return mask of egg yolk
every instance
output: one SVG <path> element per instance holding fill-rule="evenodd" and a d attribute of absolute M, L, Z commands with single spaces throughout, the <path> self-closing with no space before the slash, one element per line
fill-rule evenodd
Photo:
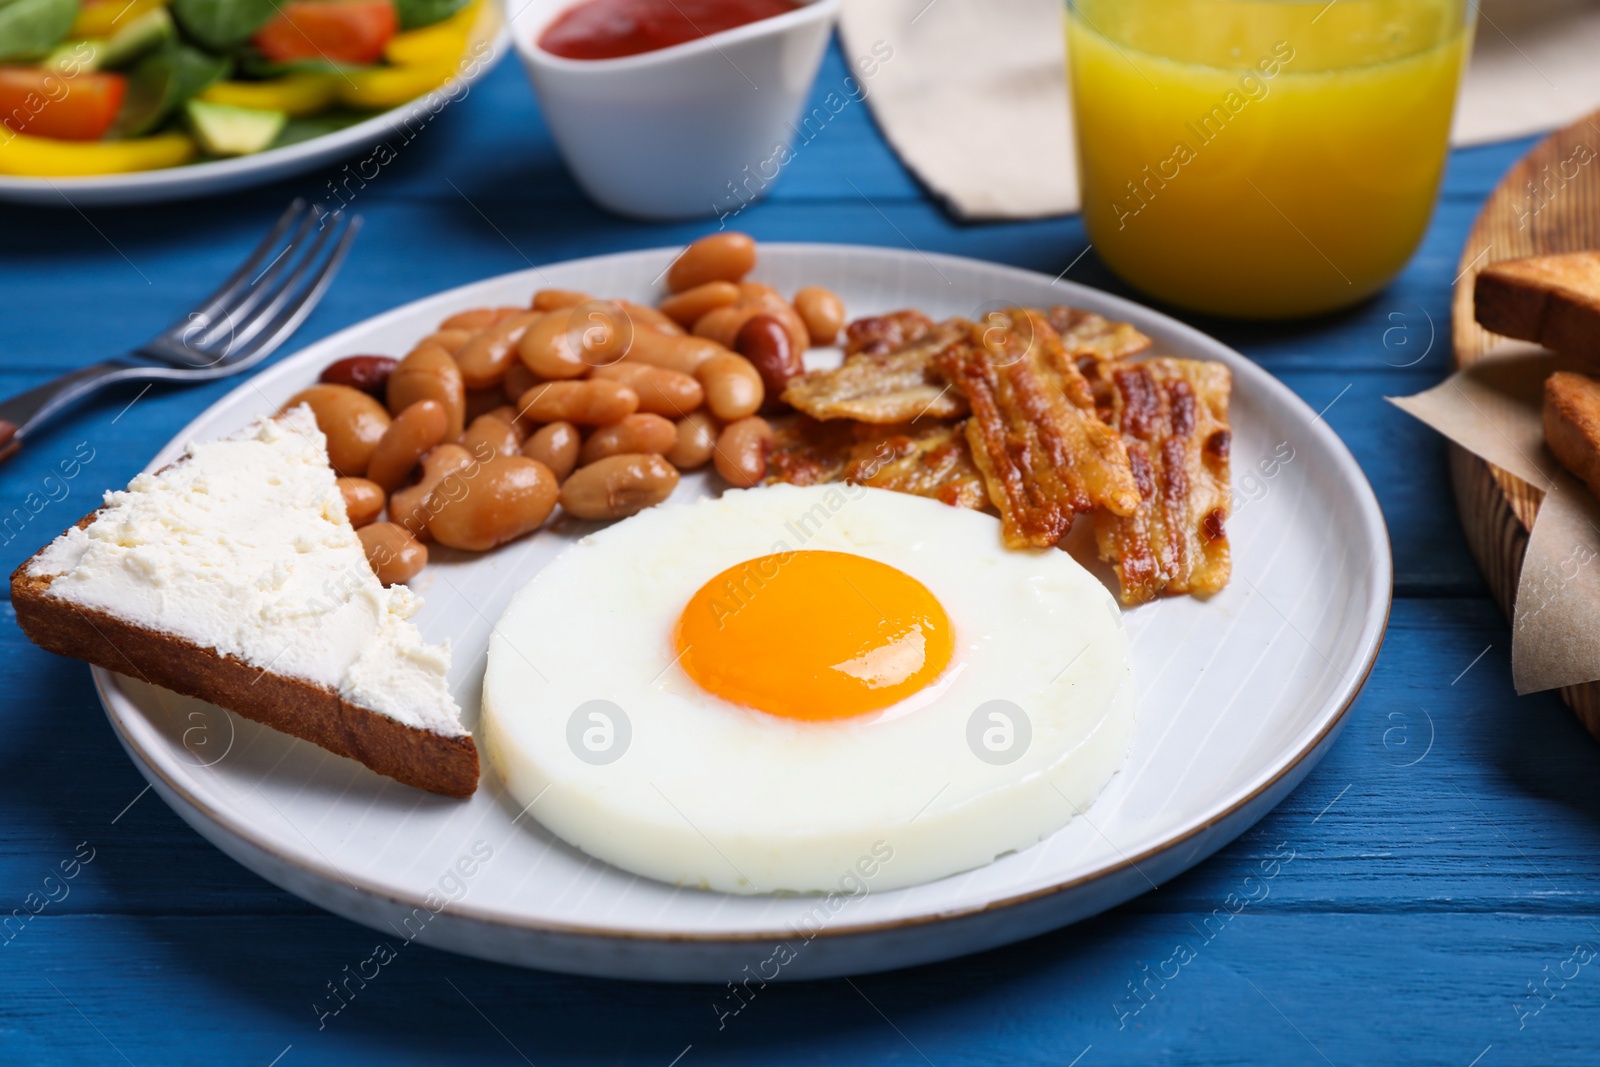
<path fill-rule="evenodd" d="M 916 693 L 938 677 L 951 660 L 954 642 L 951 622 L 939 602 L 923 584 L 892 566 L 856 555 L 829 551 L 792 551 L 751 559 L 723 571 L 700 588 L 683 611 L 673 636 L 681 667 L 705 690 L 728 701 L 774 715 L 807 720 L 837 719 L 880 710 Z"/>

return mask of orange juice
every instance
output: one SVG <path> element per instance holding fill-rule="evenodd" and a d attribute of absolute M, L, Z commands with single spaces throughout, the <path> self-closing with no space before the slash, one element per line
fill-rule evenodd
<path fill-rule="evenodd" d="M 1158 298 L 1204 312 L 1251 318 L 1281 318 L 1333 310 L 1375 293 L 1405 265 L 1424 233 L 1441 179 L 1456 91 L 1470 42 L 1473 5 L 1466 0 L 1076 0 L 1069 6 L 1067 28 L 1085 225 L 1098 254 L 1117 274 Z"/>

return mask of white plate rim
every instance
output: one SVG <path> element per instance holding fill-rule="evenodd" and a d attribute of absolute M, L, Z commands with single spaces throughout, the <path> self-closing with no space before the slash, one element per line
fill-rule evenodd
<path fill-rule="evenodd" d="M 0 175 L 0 201 L 30 204 L 49 204 L 64 199 L 73 205 L 114 206 L 161 202 L 190 197 L 203 197 L 288 178 L 374 145 L 426 113 L 428 97 L 458 83 L 469 89 L 496 67 L 512 49 L 510 31 L 496 0 L 488 0 L 485 11 L 493 11 L 498 22 L 489 38 L 490 52 L 472 71 L 459 74 L 443 86 L 345 128 L 279 148 L 240 157 L 120 174 L 86 176 L 30 177 Z"/>
<path fill-rule="evenodd" d="M 1366 683 L 1380 651 L 1392 604 L 1392 558 L 1387 530 L 1374 490 L 1346 445 L 1304 400 L 1258 365 L 1216 339 L 1165 314 L 1122 297 L 1057 278 L 1064 303 L 1139 326 L 1157 324 L 1160 331 L 1229 364 L 1237 384 L 1240 377 L 1297 416 L 1354 492 L 1361 526 L 1372 544 L 1376 595 L 1367 604 L 1352 660 L 1341 673 L 1341 683 L 1308 725 L 1266 770 L 1149 847 L 1083 874 L 1044 886 L 953 909 L 874 922 L 834 922 L 816 936 L 837 939 L 937 925 L 1038 901 L 1114 877 L 1170 851 L 1239 815 L 1297 771 L 1309 757 L 1319 758 Z M 140 745 L 121 717 L 142 715 L 135 701 L 119 688 L 120 675 L 97 666 L 91 668 L 98 698 L 120 740 L 147 779 L 157 778 L 216 829 L 322 881 L 347 886 L 367 899 L 420 904 L 408 891 L 369 875 L 342 872 L 331 864 L 282 850 L 272 837 L 255 832 L 244 821 L 214 807 L 168 773 Z M 664 261 L 681 249 L 660 247 L 567 260 L 489 277 L 423 297 L 357 322 L 275 363 L 262 374 L 282 375 L 380 325 L 429 310 L 467 303 L 464 298 L 478 289 L 523 280 L 539 288 L 541 271 L 634 259 Z M 534 919 L 465 903 L 451 904 L 450 913 L 460 921 L 535 933 L 652 943 L 734 944 L 766 941 L 789 932 L 782 928 L 719 932 L 651 931 Z M 883 259 L 885 266 L 911 258 L 968 269 L 975 267 L 1033 285 L 1052 280 L 1041 273 L 968 257 L 877 247 L 825 243 L 761 242 L 764 253 L 848 254 Z M 214 411 L 254 386 L 248 378 L 177 431 L 144 469 L 150 471 L 170 461 Z"/>

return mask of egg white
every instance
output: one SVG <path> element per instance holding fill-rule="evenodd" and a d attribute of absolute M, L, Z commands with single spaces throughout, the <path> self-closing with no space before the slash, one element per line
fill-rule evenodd
<path fill-rule="evenodd" d="M 993 517 L 886 490 L 835 486 L 770 486 L 685 505 L 654 508 L 582 539 L 515 594 L 491 641 L 483 692 L 483 735 L 489 755 L 520 807 L 566 842 L 621 869 L 670 883 L 734 893 L 833 891 L 846 878 L 867 877 L 873 890 L 918 884 L 970 869 L 1044 839 L 1090 805 L 1126 758 L 1134 724 L 1135 694 L 1121 613 L 1108 591 L 1064 551 L 1007 551 Z M 703 690 L 676 665 L 672 634 L 681 611 L 703 583 L 739 561 L 793 549 L 827 549 L 878 559 L 922 582 L 941 602 L 957 634 L 952 664 L 931 687 L 879 713 L 821 722 L 779 718 L 729 703 Z M 1005 766 L 983 761 L 969 744 L 969 721 L 981 704 L 1009 700 L 1024 709 L 1033 733 L 1024 755 Z M 631 736 L 621 757 L 603 765 L 584 761 L 569 743 L 569 721 L 580 704 L 608 700 L 624 710 Z"/>

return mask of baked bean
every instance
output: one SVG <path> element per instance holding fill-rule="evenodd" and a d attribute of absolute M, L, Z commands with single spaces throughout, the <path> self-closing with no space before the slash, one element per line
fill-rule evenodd
<path fill-rule="evenodd" d="M 762 312 L 763 308 L 758 305 L 744 305 L 736 304 L 712 310 L 696 321 L 691 331 L 694 336 L 704 338 L 726 349 L 732 350 L 739 330 L 748 319 Z"/>
<path fill-rule="evenodd" d="M 679 293 L 710 281 L 738 282 L 753 269 L 756 263 L 756 245 L 753 238 L 739 232 L 724 232 L 706 236 L 692 242 L 668 269 L 666 281 L 670 292 Z"/>
<path fill-rule="evenodd" d="M 525 313 L 526 308 L 499 307 L 497 308 L 482 308 L 459 312 L 446 318 L 440 325 L 440 330 L 480 330 L 493 325 L 502 319 L 513 315 Z"/>
<path fill-rule="evenodd" d="M 735 488 L 748 488 L 759 484 L 766 475 L 768 460 L 774 441 L 773 430 L 766 420 L 759 417 L 748 417 L 729 423 L 719 435 L 715 451 L 715 467 L 719 474 Z"/>
<path fill-rule="evenodd" d="M 664 454 L 673 448 L 677 441 L 677 430 L 672 422 L 656 414 L 636 413 L 616 423 L 596 430 L 584 444 L 581 455 L 581 462 L 586 465 L 610 456 L 628 453 L 641 454 L 645 453 Z"/>
<path fill-rule="evenodd" d="M 542 289 L 534 293 L 530 306 L 536 311 L 550 311 L 577 306 L 589 302 L 593 302 L 595 298 L 585 293 L 578 291 L 558 289 Z"/>
<path fill-rule="evenodd" d="M 447 416 L 446 440 L 453 440 L 463 431 L 465 420 L 465 391 L 460 370 L 451 356 L 443 349 L 435 345 L 421 345 L 401 361 L 389 378 L 387 393 L 388 409 L 394 415 L 420 400 L 429 399 L 439 402 L 445 409 Z"/>
<path fill-rule="evenodd" d="M 788 409 L 782 400 L 782 393 L 788 382 L 804 370 L 799 352 L 793 348 L 789 333 L 777 317 L 764 313 L 750 318 L 741 329 L 736 340 L 736 351 L 748 359 L 761 376 L 765 393 L 764 413 L 773 413 Z"/>
<path fill-rule="evenodd" d="M 472 336 L 454 357 L 460 369 L 464 385 L 468 389 L 481 389 L 498 385 L 516 356 L 517 347 L 530 325 L 543 317 L 543 312 L 526 312 L 507 317 Z"/>
<path fill-rule="evenodd" d="M 441 329 L 422 339 L 417 345 L 428 343 L 435 344 L 455 356 L 462 348 L 478 331 L 466 329 Z"/>
<path fill-rule="evenodd" d="M 810 346 L 810 338 L 805 323 L 796 311 L 772 286 L 754 282 L 744 282 L 737 286 L 740 296 L 737 307 L 746 311 L 752 308 L 780 318 L 790 335 L 792 344 L 796 351 L 802 353 Z"/>
<path fill-rule="evenodd" d="M 595 368 L 591 376 L 595 379 L 613 380 L 633 390 L 639 397 L 639 411 L 674 418 L 680 418 L 698 408 L 704 400 L 703 386 L 692 375 L 646 364 L 624 361 L 610 366 Z"/>
<path fill-rule="evenodd" d="M 444 441 L 448 425 L 448 416 L 442 404 L 432 400 L 423 400 L 411 405 L 394 418 L 373 452 L 366 477 L 390 493 L 403 485 L 421 458 Z"/>
<path fill-rule="evenodd" d="M 448 495 L 433 509 L 428 521 L 428 529 L 433 538 L 443 545 L 464 550 L 485 551 L 536 530 L 548 517 L 557 502 L 558 486 L 552 472 L 540 462 L 518 455 L 496 457 L 485 462 L 475 473 L 466 492 L 459 495 Z"/>
<path fill-rule="evenodd" d="M 560 501 L 564 509 L 576 518 L 590 520 L 608 520 L 626 517 L 664 501 L 678 484 L 679 472 L 661 456 L 653 454 L 622 454 L 604 458 L 574 471 L 561 487 Z"/>
<path fill-rule="evenodd" d="M 458 474 L 480 462 L 465 448 L 457 444 L 446 443 L 439 445 L 422 459 L 422 473 L 417 483 L 390 495 L 388 507 L 390 521 L 400 524 L 415 536 L 423 536 L 426 532 L 431 494 L 453 475 L 457 476 L 449 487 L 454 492 L 465 491 L 465 481 Z"/>
<path fill-rule="evenodd" d="M 538 379 L 557 380 L 583 377 L 593 366 L 616 362 L 633 332 L 632 324 L 618 305 L 596 302 L 550 313 L 528 330 L 518 347 L 518 353 L 524 366 Z"/>
<path fill-rule="evenodd" d="M 357 355 L 338 360 L 324 368 L 319 378 L 320 383 L 344 385 L 379 397 L 383 395 L 389 376 L 399 362 L 391 357 L 370 355 Z"/>
<path fill-rule="evenodd" d="M 650 331 L 670 335 L 683 335 L 686 331 L 683 326 L 656 309 L 628 301 L 621 301 L 620 306 L 629 316 L 636 331 Z"/>
<path fill-rule="evenodd" d="M 543 426 L 528 438 L 521 451 L 524 456 L 545 464 L 558 481 L 564 481 L 576 466 L 581 446 L 581 437 L 576 427 L 571 422 L 557 421 Z"/>
<path fill-rule="evenodd" d="M 702 363 L 725 349 L 706 339 L 682 335 L 669 335 L 647 330 L 636 330 L 622 360 L 646 364 L 692 375 Z"/>
<path fill-rule="evenodd" d="M 483 455 L 486 449 L 502 455 L 520 455 L 521 442 L 511 424 L 491 414 L 485 414 L 476 419 L 463 434 L 460 443 L 475 455 Z"/>
<path fill-rule="evenodd" d="M 468 425 L 477 418 L 506 403 L 502 389 L 497 386 L 485 389 L 466 390 L 464 408 L 464 421 Z"/>
<path fill-rule="evenodd" d="M 763 283 L 751 281 L 737 283 L 736 289 L 739 293 L 739 304 L 744 305 L 754 305 L 758 304 L 768 306 L 782 301 L 781 295 L 775 287 Z"/>
<path fill-rule="evenodd" d="M 510 426 L 516 436 L 519 447 L 526 439 L 529 433 L 529 426 L 522 420 L 518 418 L 518 409 L 510 404 L 503 404 L 483 414 L 494 417 Z"/>
<path fill-rule="evenodd" d="M 666 453 L 666 458 L 679 470 L 695 469 L 705 464 L 712 456 L 720 428 L 713 416 L 702 410 L 694 412 L 677 422 L 675 429 L 677 440 L 672 449 Z"/>
<path fill-rule="evenodd" d="M 426 546 L 412 537 L 405 528 L 390 522 L 382 522 L 363 527 L 358 533 L 370 565 L 381 583 L 386 586 L 403 583 L 416 576 L 427 563 L 428 555 Z"/>
<path fill-rule="evenodd" d="M 664 299 L 658 308 L 662 313 L 685 328 L 692 327 L 701 317 L 715 309 L 735 304 L 739 298 L 739 287 L 728 281 L 712 281 L 694 287 Z"/>
<path fill-rule="evenodd" d="M 326 437 L 329 461 L 339 475 L 349 477 L 364 476 L 373 453 L 390 424 L 390 416 L 373 397 L 357 389 L 342 385 L 320 384 L 303 390 L 288 401 L 283 410 L 305 403 L 310 406 L 319 428 Z"/>
<path fill-rule="evenodd" d="M 755 414 L 760 408 L 765 397 L 762 375 L 749 360 L 731 352 L 726 352 L 706 361 L 695 374 L 705 391 L 706 404 L 712 413 L 726 423 Z"/>
<path fill-rule="evenodd" d="M 336 479 L 336 484 L 342 496 L 347 516 L 353 527 L 360 528 L 374 521 L 385 507 L 386 495 L 384 489 L 376 483 L 365 478 L 340 477 Z"/>
<path fill-rule="evenodd" d="M 506 376 L 502 384 L 502 391 L 505 398 L 514 404 L 526 391 L 538 382 L 538 377 L 520 361 L 514 363 L 508 368 Z"/>
<path fill-rule="evenodd" d="M 636 393 L 617 382 L 604 379 L 547 382 L 536 385 L 520 398 L 518 406 L 521 417 L 537 423 L 564 421 L 586 425 L 603 425 L 619 421 L 637 410 L 639 399 Z"/>
<path fill-rule="evenodd" d="M 806 326 L 812 345 L 824 346 L 833 344 L 844 324 L 845 310 L 841 299 L 831 291 L 822 287 L 812 286 L 803 288 L 796 292 L 793 301 L 793 306 Z"/>

